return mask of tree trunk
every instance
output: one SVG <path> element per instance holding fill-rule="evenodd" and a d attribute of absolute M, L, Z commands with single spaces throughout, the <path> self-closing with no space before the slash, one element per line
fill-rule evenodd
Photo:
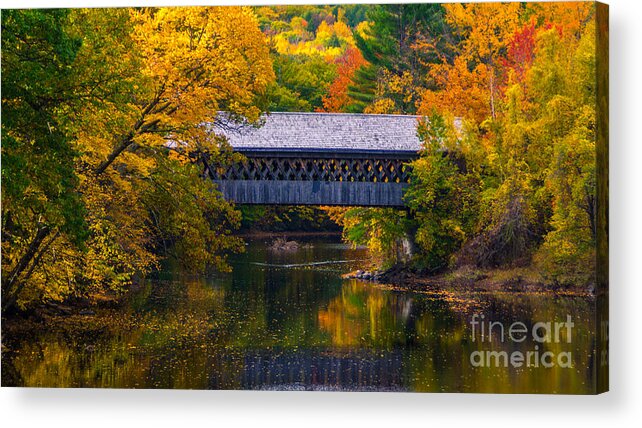
<path fill-rule="evenodd" d="M 157 126 L 158 120 L 153 121 L 150 123 L 145 123 L 146 117 L 157 107 L 161 97 L 164 92 L 164 85 L 156 96 L 144 109 L 139 120 L 134 125 L 132 130 L 122 139 L 120 143 L 96 169 L 94 174 L 98 175 L 102 174 L 114 161 L 117 157 L 133 143 L 134 136 L 140 132 L 145 132 Z M 168 105 L 162 108 L 164 110 Z"/>
<path fill-rule="evenodd" d="M 3 312 L 14 304 L 15 302 L 16 293 L 11 293 L 11 291 L 24 271 L 29 265 L 34 258 L 40 246 L 44 240 L 50 233 L 50 228 L 46 225 L 41 225 L 38 229 L 27 250 L 10 273 L 2 283 L 2 292 L 3 304 L 2 308 Z"/>
<path fill-rule="evenodd" d="M 98 175 L 102 174 L 114 161 L 124 150 L 132 144 L 133 140 L 133 133 L 130 132 L 112 152 L 108 156 L 95 170 L 95 174 Z"/>
<path fill-rule="evenodd" d="M 491 67 L 490 73 L 491 72 L 489 81 L 490 91 L 490 100 L 491 116 L 494 120 L 496 117 L 495 109 L 494 94 L 494 68 Z"/>

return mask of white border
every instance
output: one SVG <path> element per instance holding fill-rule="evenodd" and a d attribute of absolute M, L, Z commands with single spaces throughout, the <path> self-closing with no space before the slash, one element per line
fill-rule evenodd
<path fill-rule="evenodd" d="M 90 426 L 94 427 L 145 426 L 163 427 L 214 426 L 222 427 L 255 425 L 280 427 L 294 425 L 302 427 L 411 427 L 443 426 L 498 427 L 532 427 L 555 426 L 573 427 L 638 426 L 642 420 L 642 348 L 642 323 L 637 315 L 642 312 L 642 209 L 642 124 L 640 104 L 642 100 L 642 3 L 635 0 L 610 0 L 611 81 L 610 150 L 611 172 L 610 186 L 611 310 L 611 392 L 597 397 L 540 395 L 422 394 L 362 393 L 133 390 L 72 390 L 1 388 L 0 393 L 0 417 L 4 427 L 32 426 L 45 427 Z M 75 1 L 70 0 L 46 1 L 3 0 L 1 7 L 61 7 L 155 5 L 240 4 L 240 1 L 113 0 Z M 282 1 L 259 0 L 244 4 L 325 3 L 356 3 L 360 1 Z"/>

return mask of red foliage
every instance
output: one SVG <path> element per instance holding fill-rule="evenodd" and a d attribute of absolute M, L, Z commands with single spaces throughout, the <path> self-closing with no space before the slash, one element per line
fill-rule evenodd
<path fill-rule="evenodd" d="M 350 100 L 348 93 L 348 87 L 355 72 L 361 67 L 367 63 L 358 49 L 354 47 L 348 47 L 343 55 L 337 58 L 335 62 L 338 66 L 337 71 L 337 76 L 330 86 L 327 95 L 323 97 L 323 107 L 322 111 L 331 112 L 341 112 L 348 104 Z"/>
<path fill-rule="evenodd" d="M 514 70 L 516 79 L 522 83 L 526 72 L 532 63 L 535 55 L 536 35 L 537 32 L 535 20 L 533 19 L 516 31 L 508 44 L 505 58 L 503 58 L 502 64 L 505 68 Z"/>

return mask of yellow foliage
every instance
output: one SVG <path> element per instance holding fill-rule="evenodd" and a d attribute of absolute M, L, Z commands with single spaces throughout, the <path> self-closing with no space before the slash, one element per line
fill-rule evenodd
<path fill-rule="evenodd" d="M 200 166 L 193 165 L 189 153 L 210 155 L 212 161 L 230 159 L 229 149 L 222 140 L 201 125 L 215 121 L 219 110 L 224 110 L 252 122 L 258 121 L 262 111 L 261 98 L 266 88 L 275 78 L 267 44 L 252 9 L 244 7 L 191 7 L 187 8 L 79 9 L 69 13 L 65 31 L 83 41 L 73 62 L 78 91 L 91 88 L 72 102 L 61 103 L 57 114 L 79 155 L 75 168 L 78 184 L 76 190 L 84 203 L 88 238 L 81 244 L 73 243 L 64 230 L 55 227 L 55 218 L 44 213 L 29 224 L 31 237 L 40 229 L 48 233 L 40 244 L 40 252 L 23 271 L 23 279 L 5 293 L 15 293 L 19 307 L 43 300 L 61 300 L 72 294 L 82 294 L 126 287 L 135 275 L 147 273 L 165 254 L 158 247 L 172 246 L 175 255 L 196 271 L 211 266 L 225 271 L 225 254 L 242 249 L 238 239 L 229 235 L 240 222 L 239 213 L 216 192 L 214 186 L 200 177 Z M 28 239 L 3 245 L 3 270 L 12 268 L 27 250 Z M 167 146 L 168 140 L 177 146 L 172 150 Z"/>
<path fill-rule="evenodd" d="M 487 64 L 492 63 L 496 58 L 500 50 L 505 47 L 509 39 L 517 28 L 519 20 L 520 3 L 512 2 L 510 3 L 455 3 L 443 4 L 446 11 L 446 21 L 457 29 L 460 35 L 466 38 L 461 46 L 462 52 L 467 58 L 475 58 Z"/>

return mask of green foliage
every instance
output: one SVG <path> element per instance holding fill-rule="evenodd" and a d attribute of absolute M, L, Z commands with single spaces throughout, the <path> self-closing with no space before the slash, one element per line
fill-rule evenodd
<path fill-rule="evenodd" d="M 446 119 L 436 113 L 424 120 L 419 127 L 419 135 L 424 143 L 423 155 L 411 164 L 412 170 L 412 181 L 405 198 L 413 213 L 417 226 L 415 238 L 420 250 L 417 261 L 421 268 L 436 271 L 446 268 L 452 262 L 451 257 L 471 235 L 477 218 L 480 183 L 476 173 L 466 171 L 465 160 L 457 140 L 456 132 L 452 124 L 452 118 Z"/>
<path fill-rule="evenodd" d="M 340 6 L 345 10 L 344 14 L 347 24 L 352 28 L 356 28 L 358 24 L 367 20 L 367 11 L 370 6 L 366 4 L 347 4 Z"/>
<path fill-rule="evenodd" d="M 376 257 L 377 255 L 384 267 L 389 267 L 407 258 L 407 244 L 408 232 L 412 227 L 412 223 L 406 211 L 392 208 L 350 208 L 341 213 L 336 219 L 343 227 L 344 239 L 354 244 L 367 246 Z"/>
<path fill-rule="evenodd" d="M 357 69 L 353 77 L 352 82 L 348 87 L 348 95 L 351 99 L 350 104 L 346 108 L 348 112 L 357 113 L 363 112 L 366 108 L 376 100 L 377 83 L 378 75 L 377 67 L 371 64 L 368 64 L 358 69 Z"/>
<path fill-rule="evenodd" d="M 313 111 L 323 106 L 322 98 L 328 91 L 329 86 L 336 76 L 336 65 L 325 61 L 321 56 L 293 55 L 284 55 L 273 52 L 274 64 L 274 69 L 278 79 L 268 88 L 269 110 L 274 111 Z"/>
<path fill-rule="evenodd" d="M 242 215 L 242 222 L 241 229 L 249 231 L 304 231 L 308 232 L 321 231 L 340 231 L 338 225 L 330 219 L 327 213 L 321 207 L 305 206 L 240 206 L 239 208 Z"/>
<path fill-rule="evenodd" d="M 357 45 L 366 60 L 375 66 L 387 69 L 395 74 L 400 75 L 405 71 L 414 71 L 419 79 L 425 51 L 416 49 L 413 45 L 421 40 L 432 36 L 444 27 L 442 6 L 438 4 L 391 4 L 387 5 L 376 5 L 368 10 L 367 17 L 372 24 L 367 29 L 364 35 L 356 33 L 354 37 Z"/>
<path fill-rule="evenodd" d="M 80 46 L 80 40 L 67 34 L 64 28 L 69 13 L 65 10 L 29 10 L 25 11 L 2 11 L 2 183 L 2 287 L 3 309 L 12 306 L 24 286 L 24 279 L 28 279 L 34 274 L 32 260 L 41 260 L 44 251 L 57 236 L 56 229 L 64 233 L 75 244 L 81 246 L 88 233 L 84 217 L 85 207 L 77 190 L 78 182 L 74 169 L 78 154 L 71 141 L 71 137 L 61 125 L 57 112 L 80 102 L 80 96 L 72 66 Z"/>
<path fill-rule="evenodd" d="M 370 25 L 366 27 L 363 33 L 355 32 L 354 37 L 356 45 L 369 63 L 356 73 L 353 79 L 353 83 L 349 88 L 349 95 L 355 100 L 348 110 L 358 112 L 366 110 L 367 105 L 379 99 L 391 99 L 394 103 L 393 112 L 412 114 L 416 111 L 416 100 L 415 90 L 425 84 L 424 79 L 428 65 L 439 59 L 437 52 L 434 48 L 439 47 L 443 53 L 448 50 L 442 35 L 445 29 L 442 6 L 437 4 L 392 4 L 388 5 L 374 5 L 368 10 L 367 15 Z M 399 88 L 398 78 L 408 80 L 403 88 Z M 421 45 L 433 47 L 425 49 L 417 49 Z"/>
<path fill-rule="evenodd" d="M 27 239 L 34 230 L 36 223 L 45 224 L 50 228 L 59 226 L 79 244 L 86 236 L 86 225 L 83 219 L 84 208 L 76 189 L 78 183 L 74 171 L 74 163 L 78 155 L 65 129 L 61 127 L 57 112 L 80 102 L 81 95 L 75 81 L 73 66 L 81 41 L 63 31 L 68 12 L 63 10 L 31 10 L 21 12 L 8 10 L 2 14 L 3 47 L 2 52 L 2 124 L 3 232 L 3 239 Z"/>

